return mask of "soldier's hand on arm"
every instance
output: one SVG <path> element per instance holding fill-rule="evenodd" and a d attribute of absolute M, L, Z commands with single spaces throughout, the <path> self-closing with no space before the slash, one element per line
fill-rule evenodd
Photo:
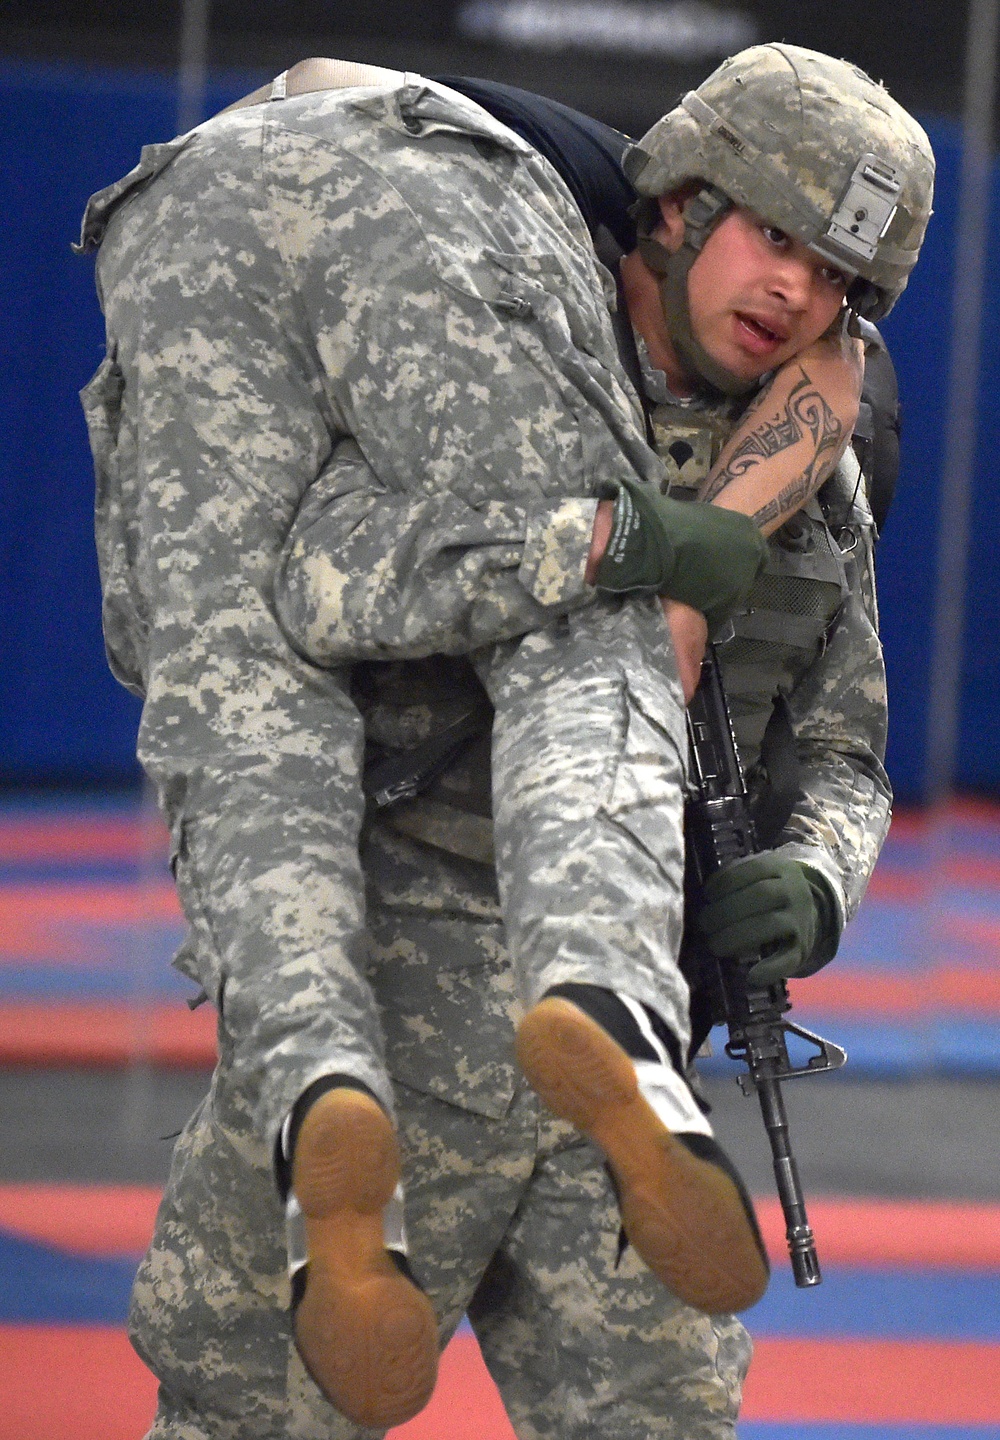
<path fill-rule="evenodd" d="M 765 558 L 764 542 L 754 522 L 732 510 L 689 504 L 664 495 L 655 484 L 636 479 L 620 485 L 611 516 L 610 532 L 603 552 L 595 562 L 596 535 L 586 576 L 598 589 L 613 593 L 657 594 L 679 600 L 703 613 L 711 633 L 718 631 L 745 600 Z M 600 511 L 595 531 L 602 527 Z"/>

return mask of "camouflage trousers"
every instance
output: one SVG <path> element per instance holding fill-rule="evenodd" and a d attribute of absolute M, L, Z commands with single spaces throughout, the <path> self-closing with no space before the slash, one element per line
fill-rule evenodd
<path fill-rule="evenodd" d="M 750 1339 L 735 1317 L 705 1317 L 677 1302 L 628 1250 L 617 1265 L 618 1211 L 599 1155 L 568 1126 L 546 1115 L 515 1075 L 511 1047 L 516 1006 L 513 978 L 496 922 L 376 912 L 372 916 L 372 981 L 383 1013 L 403 1151 L 411 1266 L 434 1303 L 444 1344 L 467 1312 L 517 1435 L 523 1440 L 732 1440 Z M 180 1136 L 151 1248 L 136 1279 L 130 1321 L 133 1344 L 161 1381 L 159 1410 L 148 1440 L 358 1440 L 377 1434 L 351 1425 L 329 1406 L 305 1372 L 291 1339 L 282 1216 L 269 1149 L 254 1131 L 250 1104 L 234 1090 L 222 1058 L 206 1099 Z"/>
<path fill-rule="evenodd" d="M 555 984 L 581 981 L 621 991 L 655 1009 L 684 1048 L 689 1038 L 689 990 L 676 964 L 682 939 L 684 854 L 683 809 L 687 740 L 684 702 L 672 643 L 658 599 L 601 597 L 594 604 L 509 646 L 501 645 L 476 665 L 495 705 L 492 764 L 496 865 L 507 938 L 525 1002 L 531 1006 Z"/>

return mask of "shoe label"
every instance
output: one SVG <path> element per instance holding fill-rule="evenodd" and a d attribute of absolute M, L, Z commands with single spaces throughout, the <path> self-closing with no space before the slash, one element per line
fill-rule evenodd
<path fill-rule="evenodd" d="M 404 1255 L 408 1255 L 408 1249 L 404 1215 L 404 1195 L 402 1183 L 398 1183 L 392 1197 L 383 1210 L 383 1242 L 386 1249 L 398 1251 Z"/>
<path fill-rule="evenodd" d="M 667 1129 L 673 1133 L 697 1133 L 713 1138 L 713 1131 L 708 1119 L 702 1112 L 685 1080 L 670 1065 L 638 1060 L 634 1062 L 640 1093 Z"/>
<path fill-rule="evenodd" d="M 293 1278 L 308 1262 L 304 1216 L 294 1192 L 290 1192 L 285 1207 L 285 1228 L 289 1277 Z"/>

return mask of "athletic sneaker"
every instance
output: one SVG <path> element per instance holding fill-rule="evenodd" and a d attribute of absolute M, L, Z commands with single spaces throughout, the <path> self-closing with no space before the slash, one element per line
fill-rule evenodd
<path fill-rule="evenodd" d="M 752 1205 L 735 1167 L 713 1137 L 712 1130 L 681 1072 L 678 1042 L 655 1013 L 626 996 L 594 986 L 570 984 L 553 987 L 527 1015 L 517 1031 L 517 1054 L 525 1075 L 548 1107 L 587 1135 L 605 1155 L 617 1193 L 625 1235 L 642 1259 L 679 1299 L 708 1314 L 732 1313 L 756 1304 L 768 1286 L 769 1264 Z"/>
<path fill-rule="evenodd" d="M 383 1108 L 367 1090 L 347 1083 L 323 1089 L 299 1118 L 299 1106 L 283 1138 L 283 1152 L 291 1157 L 285 1172 L 290 1183 L 286 1203 L 295 1342 L 307 1369 L 330 1402 L 354 1423 L 383 1429 L 404 1423 L 424 1408 L 434 1388 L 438 1361 L 437 1325 L 430 1301 L 410 1276 L 402 1248 L 402 1208 L 399 1148 L 393 1124 Z"/>

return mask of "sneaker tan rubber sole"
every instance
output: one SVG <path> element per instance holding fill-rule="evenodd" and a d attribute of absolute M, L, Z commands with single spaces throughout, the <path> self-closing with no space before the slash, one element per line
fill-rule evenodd
<path fill-rule="evenodd" d="M 756 1303 L 765 1292 L 770 1275 L 736 1185 L 720 1167 L 700 1159 L 666 1129 L 639 1091 L 632 1061 L 611 1036 L 576 1005 L 560 996 L 541 1000 L 522 1021 L 517 1037 L 517 1056 L 526 1076 L 547 1107 L 588 1136 L 606 1156 L 617 1185 L 623 1226 L 631 1244 L 650 1269 L 679 1299 L 707 1314 L 741 1311 Z"/>
<path fill-rule="evenodd" d="M 399 1270 L 384 1246 L 382 1214 L 399 1180 L 400 1163 L 397 1139 L 390 1118 L 370 1096 L 345 1086 L 327 1091 L 308 1109 L 295 1145 L 291 1183 L 304 1215 L 308 1261 L 305 1293 L 293 1316 L 297 1347 L 310 1374 L 333 1405 L 356 1424 L 389 1428 L 409 1420 L 425 1406 L 435 1386 L 438 1360 L 437 1326 L 431 1304 L 421 1290 Z"/>

